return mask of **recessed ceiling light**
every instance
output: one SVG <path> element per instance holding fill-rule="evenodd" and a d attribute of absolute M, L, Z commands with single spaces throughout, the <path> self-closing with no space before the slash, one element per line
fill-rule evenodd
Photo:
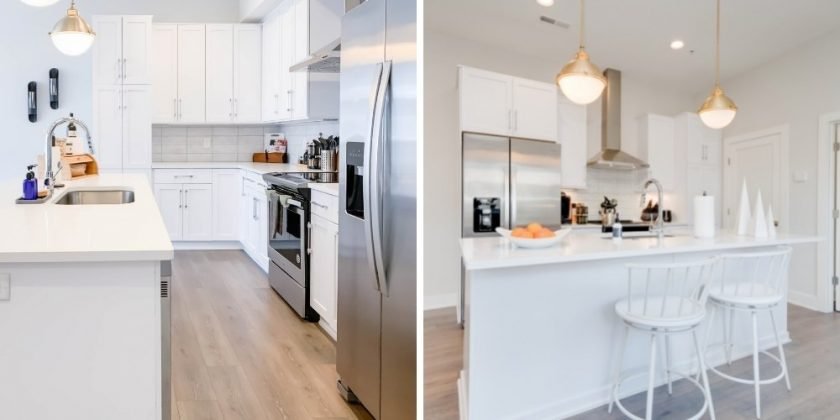
<path fill-rule="evenodd" d="M 546 7 L 550 7 L 554 5 L 555 1 L 553 0 L 537 0 L 537 3 L 542 6 Z"/>
<path fill-rule="evenodd" d="M 684 43 L 682 40 L 673 40 L 670 44 L 670 48 L 674 50 L 679 50 L 683 48 L 685 44 Z"/>

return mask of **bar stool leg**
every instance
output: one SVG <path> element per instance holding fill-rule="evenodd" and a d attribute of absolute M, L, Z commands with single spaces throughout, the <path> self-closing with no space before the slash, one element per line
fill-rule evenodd
<path fill-rule="evenodd" d="M 697 356 L 700 370 L 699 374 L 702 378 L 703 382 L 705 396 L 708 403 L 708 410 L 711 420 L 715 420 L 715 412 L 705 363 L 704 358 L 696 331 L 692 331 L 692 335 Z"/>
<path fill-rule="evenodd" d="M 731 365 L 732 361 L 732 351 L 734 347 L 734 342 L 733 338 L 734 332 L 734 324 L 735 310 L 730 308 L 729 311 L 729 321 L 727 343 L 726 349 L 727 359 L 728 364 Z"/>
<path fill-rule="evenodd" d="M 649 380 L 647 392 L 646 416 L 646 420 L 653 420 L 653 401 L 655 382 L 656 360 L 656 349 L 657 345 L 656 340 L 656 334 L 652 332 L 651 336 L 649 370 Z"/>
<path fill-rule="evenodd" d="M 782 367 L 788 391 L 791 391 L 791 386 L 788 371 L 785 354 L 784 353 L 783 346 L 779 338 L 778 331 L 775 320 L 775 319 L 772 307 L 769 311 L 771 320 L 772 326 L 777 344 Z"/>
<path fill-rule="evenodd" d="M 731 341 L 730 329 L 731 321 L 733 315 L 731 310 L 727 308 L 723 308 L 721 320 L 722 324 L 722 347 L 727 364 L 731 366 L 730 340 Z"/>
<path fill-rule="evenodd" d="M 713 325 L 717 311 L 717 305 L 712 304 L 705 336 L 702 346 L 704 357 L 708 348 L 711 337 L 711 333 L 713 328 Z M 701 377 L 701 373 L 703 370 L 703 366 L 699 366 L 698 371 L 695 377 L 695 380 L 699 381 Z"/>
<path fill-rule="evenodd" d="M 630 327 L 626 325 L 625 326 L 619 349 L 619 358 L 614 372 L 613 383 L 611 389 L 610 402 L 608 408 L 608 413 L 612 413 L 612 411 L 614 404 L 618 398 L 617 391 L 623 363 L 624 353 L 626 349 L 626 344 Z"/>
<path fill-rule="evenodd" d="M 665 365 L 665 374 L 668 387 L 668 391 L 669 395 L 673 395 L 672 383 L 671 372 L 671 355 L 670 336 L 665 334 L 664 338 L 665 344 L 665 359 L 664 357 Z"/>
<path fill-rule="evenodd" d="M 754 382 L 756 401 L 756 418 L 761 418 L 760 380 L 759 359 L 759 343 L 758 332 L 757 315 L 755 311 L 752 311 L 753 345 L 753 358 Z"/>

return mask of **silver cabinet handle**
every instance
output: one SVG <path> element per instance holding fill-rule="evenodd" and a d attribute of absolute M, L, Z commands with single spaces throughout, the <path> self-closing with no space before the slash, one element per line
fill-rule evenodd
<path fill-rule="evenodd" d="M 177 107 L 177 98 L 173 98 L 173 118 L 176 119 L 177 119 L 178 114 Z"/>
<path fill-rule="evenodd" d="M 329 208 L 328 206 L 324 205 L 321 204 L 313 201 L 311 201 L 312 204 L 320 208 L 325 209 L 325 210 Z"/>
<path fill-rule="evenodd" d="M 277 93 L 276 92 L 274 96 L 275 98 L 275 108 L 274 112 L 275 114 L 279 114 L 279 107 L 280 109 L 279 100 L 279 94 Z"/>
<path fill-rule="evenodd" d="M 183 191 L 181 188 L 179 191 L 179 209 L 182 208 L 183 208 Z"/>
<path fill-rule="evenodd" d="M 182 110 L 182 98 L 179 98 L 178 101 L 178 117 L 179 121 L 183 117 Z"/>
<path fill-rule="evenodd" d="M 306 252 L 309 255 L 313 254 L 312 253 L 312 225 L 311 221 L 307 223 L 307 233 L 308 231 L 307 238 L 307 242 L 308 246 Z"/>
<path fill-rule="evenodd" d="M 254 196 L 254 198 L 252 198 L 252 216 L 253 220 L 257 220 L 257 200 Z"/>
<path fill-rule="evenodd" d="M 234 98 L 233 102 L 234 106 L 234 112 L 233 110 L 234 116 L 234 117 L 238 118 L 238 110 L 239 108 L 238 103 L 238 99 Z"/>
<path fill-rule="evenodd" d="M 289 106 L 286 111 L 288 112 L 292 112 L 293 106 L 293 101 L 292 90 L 288 90 L 287 92 L 288 100 L 288 104 Z"/>
<path fill-rule="evenodd" d="M 187 209 L 188 207 L 188 194 L 189 190 L 187 189 L 185 189 L 184 192 L 184 208 Z"/>
<path fill-rule="evenodd" d="M 194 175 L 175 175 L 172 177 L 177 178 L 194 178 Z"/>
<path fill-rule="evenodd" d="M 514 131 L 517 131 L 518 129 L 518 110 L 514 110 L 513 113 L 514 117 L 513 118 Z"/>
<path fill-rule="evenodd" d="M 122 77 L 124 81 L 127 77 L 127 59 L 123 58 L 122 63 L 123 61 L 122 72 Z"/>

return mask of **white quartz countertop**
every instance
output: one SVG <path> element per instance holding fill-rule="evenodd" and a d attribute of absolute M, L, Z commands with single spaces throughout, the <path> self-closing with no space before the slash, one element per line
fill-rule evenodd
<path fill-rule="evenodd" d="M 314 183 L 309 185 L 309 188 L 312 190 L 318 191 L 334 196 L 339 196 L 339 183 Z"/>
<path fill-rule="evenodd" d="M 21 181 L 0 182 L 0 263 L 143 261 L 171 260 L 174 255 L 173 247 L 161 216 L 147 177 L 141 174 L 105 174 L 76 181 L 65 181 L 65 188 L 56 189 L 49 202 L 42 204 L 16 204 L 15 199 L 21 196 Z M 66 192 L 81 189 L 109 190 L 115 188 L 131 190 L 135 195 L 134 203 L 114 205 L 57 205 L 53 203 Z"/>
<path fill-rule="evenodd" d="M 661 241 L 655 237 L 630 239 L 625 238 L 618 242 L 614 241 L 606 235 L 585 230 L 580 230 L 569 233 L 558 245 L 543 249 L 519 249 L 503 237 L 465 238 L 461 239 L 461 246 L 464 265 L 467 270 L 477 270 L 611 259 L 681 253 L 734 250 L 744 248 L 818 242 L 820 238 L 811 236 L 780 234 L 776 238 L 760 239 L 740 236 L 727 232 L 719 232 L 714 239 L 696 239 L 688 230 L 668 232 L 674 236 L 665 237 Z"/>
<path fill-rule="evenodd" d="M 267 173 L 278 172 L 293 172 L 297 173 L 304 172 L 321 172 L 320 170 L 314 169 L 309 169 L 306 165 L 286 163 L 268 163 L 246 162 L 156 162 L 152 164 L 152 169 L 239 169 L 248 171 L 262 175 Z"/>

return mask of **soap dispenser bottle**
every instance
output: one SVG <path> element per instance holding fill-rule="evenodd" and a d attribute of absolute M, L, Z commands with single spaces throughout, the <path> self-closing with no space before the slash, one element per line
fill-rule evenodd
<path fill-rule="evenodd" d="M 38 185 L 37 180 L 35 176 L 34 169 L 37 165 L 32 165 L 27 166 L 27 171 L 25 179 L 23 182 L 23 198 L 26 200 L 36 200 L 38 197 Z"/>

